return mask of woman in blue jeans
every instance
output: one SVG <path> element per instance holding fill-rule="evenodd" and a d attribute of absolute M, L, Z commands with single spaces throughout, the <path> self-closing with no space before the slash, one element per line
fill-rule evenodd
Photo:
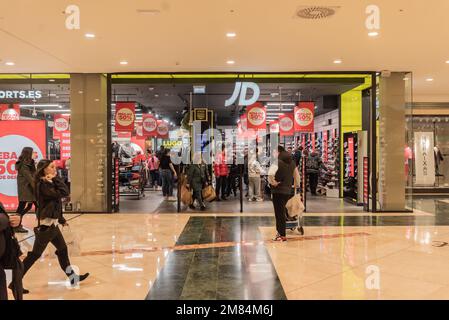
<path fill-rule="evenodd" d="M 162 186 L 163 195 L 167 201 L 175 201 L 177 200 L 173 195 L 173 178 L 178 176 L 177 174 L 170 157 L 170 149 L 165 149 L 162 156 L 161 156 L 159 169 L 161 174 Z"/>

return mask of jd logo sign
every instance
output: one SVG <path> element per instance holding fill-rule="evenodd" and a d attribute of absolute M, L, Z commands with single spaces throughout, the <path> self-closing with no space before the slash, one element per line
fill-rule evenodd
<path fill-rule="evenodd" d="M 238 99 L 238 106 L 248 106 L 254 104 L 259 98 L 260 94 L 260 90 L 259 86 L 255 83 L 251 82 L 236 82 L 234 91 L 231 97 L 224 102 L 226 107 L 233 105 Z M 248 89 L 251 89 L 252 93 L 252 98 L 247 98 Z"/>

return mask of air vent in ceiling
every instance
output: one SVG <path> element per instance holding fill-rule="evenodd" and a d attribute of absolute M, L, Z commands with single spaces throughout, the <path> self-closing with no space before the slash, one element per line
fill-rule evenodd
<path fill-rule="evenodd" d="M 333 16 L 337 11 L 340 7 L 336 6 L 302 6 L 297 9 L 296 16 L 299 18 L 306 19 L 310 19 L 314 20 L 323 19 Z"/>

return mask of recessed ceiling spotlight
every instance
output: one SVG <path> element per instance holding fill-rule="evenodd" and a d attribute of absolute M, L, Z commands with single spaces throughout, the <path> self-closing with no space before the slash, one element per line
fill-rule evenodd
<path fill-rule="evenodd" d="M 230 32 L 226 33 L 226 36 L 229 38 L 235 38 L 236 37 L 236 33 L 234 32 Z"/>
<path fill-rule="evenodd" d="M 449 60 L 448 60 L 444 63 L 449 64 Z"/>
<path fill-rule="evenodd" d="M 341 64 L 342 62 L 342 60 L 341 59 L 337 59 L 332 62 L 335 64 Z"/>
<path fill-rule="evenodd" d="M 229 60 L 228 59 L 227 64 L 231 65 L 235 64 L 235 61 L 233 60 Z"/>
<path fill-rule="evenodd" d="M 14 62 L 10 61 L 9 61 L 5 63 L 5 65 L 9 66 L 13 66 L 16 64 Z"/>
<path fill-rule="evenodd" d="M 120 61 L 120 65 L 126 65 L 129 63 L 127 61 L 123 60 L 124 61 Z"/>
<path fill-rule="evenodd" d="M 371 31 L 373 32 L 369 32 L 368 35 L 368 36 L 372 37 L 376 37 L 380 34 L 376 31 Z"/>
<path fill-rule="evenodd" d="M 91 33 L 86 33 L 85 36 L 87 38 L 91 38 L 89 39 L 94 38 L 96 37 L 95 34 Z"/>
<path fill-rule="evenodd" d="M 432 78 L 427 78 L 426 81 L 428 82 L 432 82 L 435 80 Z"/>
<path fill-rule="evenodd" d="M 136 9 L 137 13 L 147 15 L 157 15 L 161 13 L 161 11 L 157 9 Z"/>

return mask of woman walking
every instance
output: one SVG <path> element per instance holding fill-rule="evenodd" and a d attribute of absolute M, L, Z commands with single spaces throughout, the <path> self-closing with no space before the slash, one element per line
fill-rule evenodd
<path fill-rule="evenodd" d="M 20 216 L 20 225 L 13 230 L 17 233 L 27 233 L 28 231 L 22 227 L 22 222 L 23 216 L 30 211 L 34 203 L 35 208 L 36 210 L 36 201 L 34 193 L 34 175 L 36 171 L 35 162 L 33 158 L 33 149 L 30 147 L 24 147 L 19 158 L 15 165 L 17 173 L 17 181 L 18 197 L 19 203 L 16 211 Z"/>
<path fill-rule="evenodd" d="M 193 202 L 189 206 L 190 209 L 195 210 L 194 203 L 196 199 L 202 212 L 207 208 L 204 203 L 202 193 L 203 188 L 209 181 L 206 164 L 202 161 L 200 153 L 195 153 L 193 161 L 193 164 L 189 165 L 186 170 L 187 176 L 187 180 L 188 182 L 187 187 L 192 189 L 193 195 Z"/>
<path fill-rule="evenodd" d="M 178 199 L 173 197 L 173 177 L 177 178 L 177 174 L 170 157 L 170 149 L 164 149 L 160 161 L 160 167 L 159 165 L 162 181 L 162 187 L 163 195 L 167 201 L 175 201 Z"/>
<path fill-rule="evenodd" d="M 58 224 L 62 224 L 64 226 L 68 226 L 62 212 L 62 203 L 61 199 L 69 195 L 69 191 L 67 187 L 57 175 L 55 166 L 53 162 L 49 160 L 41 160 L 38 164 L 35 179 L 36 191 L 36 195 L 38 206 L 37 216 L 38 220 L 38 226 L 35 230 L 35 239 L 32 251 L 28 253 L 27 257 L 23 260 L 24 268 L 24 276 L 32 266 L 40 257 L 50 242 L 56 247 L 56 254 L 61 268 L 70 280 L 71 285 L 75 285 L 89 277 L 89 273 L 81 275 L 76 274 L 72 268 L 70 263 L 67 246 Z"/>

